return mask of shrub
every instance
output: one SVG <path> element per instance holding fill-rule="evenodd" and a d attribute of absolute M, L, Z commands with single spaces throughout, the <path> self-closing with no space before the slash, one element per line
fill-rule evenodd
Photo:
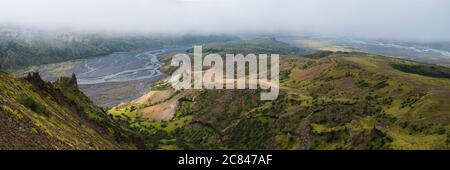
<path fill-rule="evenodd" d="M 25 96 L 20 99 L 20 103 L 34 112 L 39 114 L 40 115 L 47 116 L 48 118 L 49 114 L 45 107 L 41 104 L 35 101 L 35 100 L 28 96 Z"/>

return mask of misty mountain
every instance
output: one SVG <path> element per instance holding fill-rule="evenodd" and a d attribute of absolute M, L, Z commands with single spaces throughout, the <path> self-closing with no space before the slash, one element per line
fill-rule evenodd
<path fill-rule="evenodd" d="M 29 29 L 18 27 L 0 27 L 0 69 L 4 70 L 9 69 L 21 68 L 32 65 L 38 65 L 91 57 L 108 55 L 115 52 L 132 51 L 138 51 L 154 49 L 166 47 L 208 43 L 209 42 L 229 41 L 238 39 L 237 37 L 221 35 L 182 35 L 178 36 L 158 35 L 125 34 L 99 33 L 63 32 L 51 32 L 33 29 Z"/>

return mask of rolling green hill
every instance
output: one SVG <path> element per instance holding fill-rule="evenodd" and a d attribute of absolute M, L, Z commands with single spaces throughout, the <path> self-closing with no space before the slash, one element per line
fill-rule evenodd
<path fill-rule="evenodd" d="M 117 120 L 126 121 L 130 127 L 144 136 L 145 143 L 148 148 L 161 149 L 450 149 L 450 101 L 450 80 L 447 76 L 450 72 L 448 68 L 364 53 L 338 52 L 320 52 L 309 55 L 301 55 L 285 51 L 280 57 L 280 96 L 275 101 L 259 101 L 259 90 L 187 90 L 175 92 L 171 96 L 158 103 L 151 102 L 158 98 L 149 96 L 148 103 L 131 103 L 112 108 L 107 112 Z M 243 50 L 256 52 L 269 44 L 277 43 L 274 39 L 248 45 L 243 41 L 240 46 L 214 45 L 208 46 L 204 50 L 217 53 Z M 165 94 L 170 87 L 163 79 L 156 84 L 152 94 Z M 170 113 L 166 108 L 170 103 L 176 103 L 177 108 L 170 120 L 158 118 Z M 167 61 L 172 56 L 163 56 L 163 60 Z M 174 70 L 163 66 L 163 70 Z M 262 53 L 269 52 L 262 49 Z"/>

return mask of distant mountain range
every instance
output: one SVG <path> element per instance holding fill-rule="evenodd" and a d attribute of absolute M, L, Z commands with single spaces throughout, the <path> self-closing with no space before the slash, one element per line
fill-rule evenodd
<path fill-rule="evenodd" d="M 212 42 L 236 40 L 238 37 L 217 35 L 205 36 L 195 35 L 173 36 L 156 35 L 130 34 L 98 33 L 91 33 L 69 32 L 60 31 L 60 32 L 45 31 L 20 27 L 10 27 L 0 26 L 0 70 L 8 70 L 20 68 L 24 68 L 31 65 L 38 65 L 92 57 L 109 55 L 115 52 L 123 52 L 148 50 L 174 46 L 200 44 Z"/>

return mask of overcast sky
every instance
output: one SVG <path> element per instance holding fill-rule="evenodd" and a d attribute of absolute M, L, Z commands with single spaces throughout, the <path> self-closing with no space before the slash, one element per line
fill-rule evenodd
<path fill-rule="evenodd" d="M 203 33 L 207 34 L 220 33 L 277 33 L 281 32 L 300 33 L 310 33 L 341 36 L 357 36 L 375 38 L 393 38 L 450 40 L 450 0 L 444 0 L 145 0 L 15 0 L 0 0 L 0 23 L 18 24 L 49 29 L 71 28 L 81 30 L 104 31 L 166 33 Z"/>

